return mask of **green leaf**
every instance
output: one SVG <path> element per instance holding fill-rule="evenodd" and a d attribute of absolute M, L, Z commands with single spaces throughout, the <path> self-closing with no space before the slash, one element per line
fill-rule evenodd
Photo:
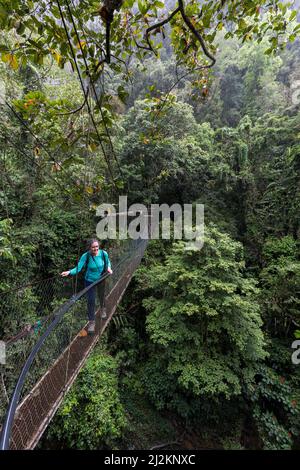
<path fill-rule="evenodd" d="M 297 16 L 297 10 L 293 10 L 289 18 L 289 21 L 293 21 Z"/>
<path fill-rule="evenodd" d="M 21 34 L 19 35 L 23 34 L 24 30 L 25 32 L 25 27 L 24 23 L 20 22 L 20 23 L 16 30 L 18 34 Z"/>
<path fill-rule="evenodd" d="M 147 3 L 142 0 L 138 0 L 138 6 L 141 13 L 141 14 L 145 15 L 146 14 L 148 10 L 148 6 Z"/>
<path fill-rule="evenodd" d="M 271 55 L 273 53 L 274 49 L 271 47 L 272 48 L 268 48 L 267 51 L 266 49 L 264 53 L 267 55 Z"/>
<path fill-rule="evenodd" d="M 124 103 L 125 103 L 126 99 L 127 98 L 129 94 L 128 93 L 125 89 L 124 86 L 120 85 L 117 90 L 118 96 L 120 100 Z"/>
<path fill-rule="evenodd" d="M 135 0 L 125 0 L 122 4 L 122 9 L 131 8 L 133 7 L 134 3 Z"/>
<path fill-rule="evenodd" d="M 72 157 L 67 158 L 62 164 L 61 166 L 65 168 L 69 168 L 71 166 L 75 164 L 84 164 L 84 159 L 80 157 L 76 156 L 72 156 Z"/>

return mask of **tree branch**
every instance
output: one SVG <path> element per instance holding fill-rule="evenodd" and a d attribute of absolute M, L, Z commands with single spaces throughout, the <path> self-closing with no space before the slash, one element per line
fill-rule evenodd
<path fill-rule="evenodd" d="M 147 28 L 144 38 L 145 38 L 151 51 L 156 55 L 157 55 L 155 49 L 154 51 L 150 42 L 149 37 L 150 32 L 156 29 L 161 27 L 171 21 L 171 20 L 180 10 L 180 8 L 178 6 L 169 16 L 169 17 Z"/>
<path fill-rule="evenodd" d="M 106 46 L 106 51 L 105 58 L 103 59 L 96 65 L 95 72 L 97 72 L 100 67 L 104 62 L 110 64 L 111 59 L 110 44 L 110 39 L 111 23 L 113 22 L 114 14 L 115 10 L 119 10 L 122 6 L 123 0 L 104 0 L 104 3 L 100 10 L 100 15 L 106 25 L 106 40 L 105 38 Z"/>
<path fill-rule="evenodd" d="M 170 441 L 172 442 L 168 442 L 153 446 L 148 450 L 152 450 L 159 449 L 161 448 L 172 445 L 180 445 L 180 442 L 176 441 Z"/>
<path fill-rule="evenodd" d="M 216 60 L 214 56 L 209 52 L 207 48 L 204 40 L 202 36 L 196 29 L 186 14 L 184 8 L 183 0 L 178 0 L 180 12 L 183 19 L 185 23 L 190 30 L 196 37 L 200 43 L 204 54 L 213 62 L 208 66 L 211 67 L 215 64 Z"/>

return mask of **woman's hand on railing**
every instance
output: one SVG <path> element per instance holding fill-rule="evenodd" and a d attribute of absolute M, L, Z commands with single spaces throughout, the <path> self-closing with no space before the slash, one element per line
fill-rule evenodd
<path fill-rule="evenodd" d="M 113 272 L 111 268 L 109 267 L 108 266 L 107 270 L 109 274 L 113 274 Z"/>
<path fill-rule="evenodd" d="M 61 273 L 61 276 L 64 277 L 68 276 L 70 273 L 70 271 L 65 271 Z"/>

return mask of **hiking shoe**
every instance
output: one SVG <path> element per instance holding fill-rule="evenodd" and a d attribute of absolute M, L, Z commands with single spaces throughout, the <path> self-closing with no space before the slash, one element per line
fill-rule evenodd
<path fill-rule="evenodd" d="M 84 329 L 82 329 L 79 333 L 79 335 L 77 336 L 82 337 L 86 337 L 88 334 L 86 330 Z"/>
<path fill-rule="evenodd" d="M 107 318 L 106 308 L 103 308 L 102 311 L 101 318 L 103 319 Z"/>
<path fill-rule="evenodd" d="M 95 332 L 95 321 L 89 321 L 88 328 L 88 333 L 92 334 L 93 333 Z"/>

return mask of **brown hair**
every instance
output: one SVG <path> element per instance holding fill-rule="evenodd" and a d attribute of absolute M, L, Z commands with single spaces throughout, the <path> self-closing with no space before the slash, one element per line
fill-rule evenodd
<path fill-rule="evenodd" d="M 93 239 L 89 239 L 87 243 L 87 249 L 90 250 L 93 243 L 97 242 L 100 248 L 100 243 L 98 239 L 96 238 L 91 238 Z"/>

